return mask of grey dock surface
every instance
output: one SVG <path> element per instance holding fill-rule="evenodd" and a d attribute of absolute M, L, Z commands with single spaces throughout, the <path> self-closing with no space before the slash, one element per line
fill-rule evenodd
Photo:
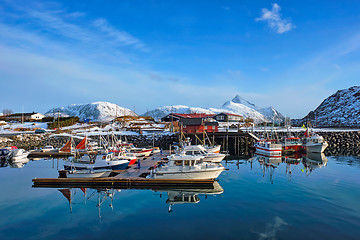
<path fill-rule="evenodd" d="M 37 178 L 33 179 L 33 187 L 50 188 L 61 188 L 80 187 L 103 188 L 134 188 L 147 189 L 156 187 L 157 188 L 169 188 L 173 187 L 192 188 L 208 188 L 213 186 L 214 180 L 171 179 L 148 179 L 143 176 L 147 175 L 150 171 L 150 168 L 157 164 L 162 158 L 167 156 L 166 152 L 163 155 L 159 153 L 142 160 L 138 169 L 138 164 L 131 165 L 128 169 L 119 171 L 112 171 L 117 176 L 104 178 Z"/>

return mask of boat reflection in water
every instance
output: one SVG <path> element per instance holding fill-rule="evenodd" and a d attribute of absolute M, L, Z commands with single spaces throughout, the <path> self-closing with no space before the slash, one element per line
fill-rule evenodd
<path fill-rule="evenodd" d="M 199 196 L 204 195 L 206 200 L 208 195 L 218 195 L 223 193 L 224 191 L 223 189 L 218 182 L 215 181 L 213 184 L 213 188 L 199 189 L 180 189 L 158 190 L 154 190 L 154 192 L 159 192 L 160 194 L 160 198 L 161 198 L 163 194 L 167 194 L 168 198 L 167 198 L 166 202 L 169 206 L 169 210 L 168 208 L 169 213 L 172 212 L 172 206 L 174 205 L 185 204 L 196 204 L 200 202 L 200 200 Z"/>
<path fill-rule="evenodd" d="M 305 154 L 301 154 L 297 153 L 293 155 L 280 157 L 267 156 L 262 153 L 255 152 L 254 157 L 256 158 L 251 161 L 257 160 L 260 164 L 264 178 L 268 173 L 270 182 L 273 184 L 275 171 L 282 163 L 286 164 L 285 173 L 288 177 L 289 181 L 291 181 L 292 174 L 296 167 L 301 163 L 302 163 L 305 169 L 301 169 L 302 172 L 306 171 L 307 176 L 315 169 L 325 167 L 328 161 L 324 154 L 325 153 L 316 153 L 308 152 Z"/>
<path fill-rule="evenodd" d="M 303 156 L 302 161 L 307 175 L 308 175 L 313 171 L 318 168 L 321 168 L 326 166 L 328 161 L 324 153 L 312 153 L 308 152 L 307 154 Z"/>
<path fill-rule="evenodd" d="M 179 188 L 159 189 L 154 189 L 156 188 L 148 189 L 160 194 L 160 198 L 166 193 L 168 197 L 165 203 L 169 204 L 169 212 L 173 211 L 172 210 L 172 206 L 176 204 L 195 204 L 200 202 L 199 196 L 204 195 L 206 200 L 208 195 L 215 195 L 222 194 L 224 191 L 217 181 L 215 181 L 212 186 L 205 188 L 189 188 L 183 189 Z M 121 192 L 121 189 L 107 188 L 64 188 L 57 190 L 68 200 L 70 213 L 74 212 L 73 211 L 72 205 L 76 196 L 80 195 L 83 199 L 85 205 L 88 201 L 95 202 L 98 209 L 99 214 L 99 218 L 101 218 L 101 205 L 108 204 L 113 211 L 113 202 L 114 196 L 116 192 Z"/>
<path fill-rule="evenodd" d="M 6 160 L 4 159 L 0 160 L 0 167 L 7 167 L 9 166 L 11 168 L 22 168 L 31 160 L 27 158 L 22 158 L 20 159 L 13 160 L 11 159 Z"/>
<path fill-rule="evenodd" d="M 116 192 L 120 192 L 122 190 L 118 189 L 102 189 L 82 188 L 67 188 L 63 189 L 58 189 L 68 201 L 69 205 L 70 213 L 72 213 L 72 205 L 75 198 L 79 193 L 83 195 L 84 203 L 85 205 L 88 201 L 95 202 L 98 209 L 99 214 L 99 218 L 101 218 L 101 206 L 106 203 L 108 203 L 108 204 L 113 211 L 113 199 Z"/>
<path fill-rule="evenodd" d="M 9 166 L 12 168 L 22 168 L 31 160 L 27 158 L 20 158 L 22 159 L 14 160 L 9 160 L 8 163 L 9 161 Z"/>
<path fill-rule="evenodd" d="M 268 156 L 261 153 L 256 152 L 254 155 L 256 158 L 256 159 L 260 164 L 262 170 L 263 176 L 264 178 L 267 172 L 269 175 L 270 180 L 271 184 L 273 184 L 274 178 L 275 169 L 282 163 L 282 157 L 280 156 Z"/>

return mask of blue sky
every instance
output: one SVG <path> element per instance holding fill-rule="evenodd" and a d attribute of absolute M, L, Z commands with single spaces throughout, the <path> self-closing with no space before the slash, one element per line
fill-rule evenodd
<path fill-rule="evenodd" d="M 108 101 L 132 109 L 136 106 L 136 113 L 141 113 L 160 106 L 181 104 L 190 106 L 209 107 L 219 107 L 237 94 L 260 106 L 273 106 L 285 115 L 295 118 L 302 117 L 315 108 L 327 97 L 338 90 L 359 84 L 360 62 L 360 1 L 258 1 L 254 0 L 232 1 L 140 1 L 133 0 L 113 1 L 24 1 L 0 0 L 0 79 L 2 87 L 0 111 L 7 107 L 18 113 L 24 107 L 24 111 L 37 111 L 44 112 L 54 107 L 63 106 L 74 103 L 85 103 L 97 101 Z"/>

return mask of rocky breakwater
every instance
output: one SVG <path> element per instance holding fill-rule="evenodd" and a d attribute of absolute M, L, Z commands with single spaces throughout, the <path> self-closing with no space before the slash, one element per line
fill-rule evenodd
<path fill-rule="evenodd" d="M 322 136 L 323 136 L 326 141 L 327 141 L 329 145 L 327 149 L 325 151 L 325 155 L 334 156 L 341 156 L 345 155 L 352 156 L 360 156 L 360 131 L 343 131 L 341 132 L 323 132 L 318 134 Z"/>
<path fill-rule="evenodd" d="M 0 147 L 3 148 L 3 147 L 16 146 L 17 148 L 21 148 L 27 150 L 31 150 L 38 149 L 42 148 L 47 145 L 51 145 L 55 147 L 55 148 L 59 148 L 63 146 L 68 140 L 68 138 L 62 137 L 53 137 L 52 138 L 50 134 L 41 134 L 37 135 L 33 134 L 30 135 L 26 134 L 24 135 L 20 135 L 8 137 L 1 137 L 0 140 Z"/>

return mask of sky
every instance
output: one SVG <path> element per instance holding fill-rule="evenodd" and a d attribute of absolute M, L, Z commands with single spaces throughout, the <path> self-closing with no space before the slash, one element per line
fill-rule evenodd
<path fill-rule="evenodd" d="M 133 110 L 140 114 L 161 106 L 181 105 L 218 108 L 237 94 L 261 107 L 273 106 L 284 115 L 293 118 L 301 118 L 314 109 L 327 97 L 339 90 L 359 85 L 360 59 L 360 1 L 337 1 L 331 0 L 317 1 L 297 0 L 267 1 L 263 0 L 211 1 L 132 0 L 44 1 L 0 0 L 0 80 L 2 88 L 0 96 L 0 111 L 7 108 L 17 112 L 45 112 L 55 107 L 100 101 L 108 101 Z"/>

